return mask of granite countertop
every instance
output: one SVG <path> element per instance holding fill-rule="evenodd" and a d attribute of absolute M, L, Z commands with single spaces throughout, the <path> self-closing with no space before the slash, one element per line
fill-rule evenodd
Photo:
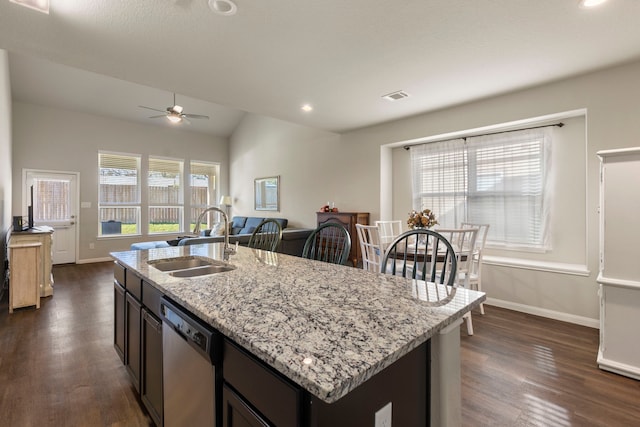
<path fill-rule="evenodd" d="M 327 403 L 333 403 L 370 378 L 427 340 L 439 331 L 485 300 L 485 293 L 458 288 L 454 289 L 418 281 L 276 253 L 240 247 L 230 262 L 238 268 L 228 272 L 186 279 L 173 277 L 147 264 L 151 260 L 190 255 L 221 259 L 222 244 L 209 244 L 111 253 L 112 257 L 125 266 L 135 271 L 162 292 L 288 378 Z"/>

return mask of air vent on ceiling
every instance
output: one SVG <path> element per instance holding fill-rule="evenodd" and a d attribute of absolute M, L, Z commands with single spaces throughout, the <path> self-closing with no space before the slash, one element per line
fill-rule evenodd
<path fill-rule="evenodd" d="M 383 98 L 390 101 L 394 101 L 409 97 L 409 94 L 401 90 L 399 91 L 393 92 L 382 96 L 382 98 Z"/>

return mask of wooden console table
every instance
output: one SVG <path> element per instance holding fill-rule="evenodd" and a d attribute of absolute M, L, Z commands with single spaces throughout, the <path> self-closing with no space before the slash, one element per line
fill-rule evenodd
<path fill-rule="evenodd" d="M 330 222 L 341 224 L 346 228 L 350 235 L 351 241 L 351 250 L 349 255 L 349 259 L 352 263 L 354 267 L 358 266 L 362 259 L 362 258 L 355 225 L 358 223 L 364 225 L 369 225 L 369 213 L 339 212 L 317 212 L 317 226 Z"/>

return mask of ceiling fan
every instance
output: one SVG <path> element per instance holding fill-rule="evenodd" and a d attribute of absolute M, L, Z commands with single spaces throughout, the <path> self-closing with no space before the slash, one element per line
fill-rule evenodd
<path fill-rule="evenodd" d="M 176 124 L 184 122 L 190 125 L 189 119 L 209 119 L 209 116 L 196 114 L 187 114 L 183 112 L 183 107 L 177 104 L 175 100 L 175 92 L 173 95 L 173 105 L 163 110 L 140 105 L 139 107 L 163 113 L 164 114 L 152 116 L 148 118 L 161 118 L 165 117 L 172 123 Z"/>

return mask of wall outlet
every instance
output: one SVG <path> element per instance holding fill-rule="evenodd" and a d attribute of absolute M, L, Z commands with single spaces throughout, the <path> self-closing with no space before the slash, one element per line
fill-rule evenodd
<path fill-rule="evenodd" d="M 392 427 L 392 402 L 390 402 L 380 409 L 375 413 L 375 427 Z"/>
<path fill-rule="evenodd" d="M 94 243 L 90 243 L 89 245 L 89 249 L 95 249 L 95 245 Z"/>

